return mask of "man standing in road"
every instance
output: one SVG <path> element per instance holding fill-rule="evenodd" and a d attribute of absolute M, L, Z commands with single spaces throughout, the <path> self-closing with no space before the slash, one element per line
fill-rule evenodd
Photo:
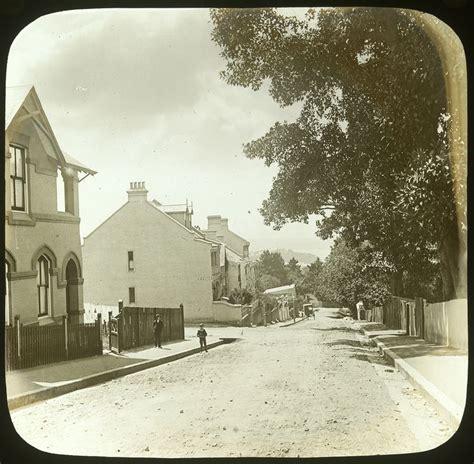
<path fill-rule="evenodd" d="M 206 339 L 207 333 L 202 323 L 201 322 L 199 330 L 197 332 L 197 336 L 199 337 L 200 345 L 200 351 L 202 354 L 203 347 L 207 353 L 207 346 Z"/>
<path fill-rule="evenodd" d="M 161 319 L 160 315 L 156 315 L 153 324 L 154 338 L 155 346 L 161 348 L 161 334 L 163 327 L 163 323 Z"/>

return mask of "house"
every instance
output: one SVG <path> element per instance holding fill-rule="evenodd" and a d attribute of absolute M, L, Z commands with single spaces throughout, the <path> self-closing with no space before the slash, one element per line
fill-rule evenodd
<path fill-rule="evenodd" d="M 6 281 L 5 312 L 6 325 L 11 325 L 16 317 L 24 324 L 46 325 L 61 321 L 66 314 L 71 322 L 83 322 L 83 266 L 81 252 L 79 224 L 79 184 L 85 177 L 97 173 L 79 162 L 62 150 L 51 127 L 34 86 L 6 87 L 5 140 L 5 266 Z"/>
<path fill-rule="evenodd" d="M 250 242 L 235 233 L 229 229 L 227 218 L 223 218 L 219 215 L 208 216 L 208 228 L 201 231 L 206 239 L 214 241 L 221 244 L 220 256 L 221 272 L 222 276 L 220 280 L 220 296 L 229 296 L 232 291 L 236 289 L 241 290 L 246 289 L 252 292 L 255 288 L 255 278 L 254 265 L 249 256 L 249 250 Z"/>
<path fill-rule="evenodd" d="M 183 303 L 185 321 L 213 321 L 212 302 L 213 257 L 220 250 L 218 245 L 204 238 L 192 224 L 193 205 L 163 205 L 157 200 L 148 201 L 148 192 L 144 182 L 132 182 L 128 191 L 128 201 L 101 224 L 84 239 L 83 250 L 84 268 L 88 277 L 84 289 L 84 297 L 88 308 L 116 310 L 118 300 L 122 300 L 125 306 L 148 307 L 177 307 Z"/>

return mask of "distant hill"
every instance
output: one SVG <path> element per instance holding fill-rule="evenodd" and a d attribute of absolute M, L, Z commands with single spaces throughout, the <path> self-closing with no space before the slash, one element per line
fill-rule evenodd
<path fill-rule="evenodd" d="M 288 249 L 273 249 L 269 252 L 276 252 L 280 253 L 286 264 L 292 259 L 290 258 L 295 258 L 300 264 L 304 265 L 308 265 L 317 260 L 317 256 L 310 253 L 300 252 Z M 263 250 L 260 250 L 255 252 L 250 255 L 252 259 L 258 259 Z"/>

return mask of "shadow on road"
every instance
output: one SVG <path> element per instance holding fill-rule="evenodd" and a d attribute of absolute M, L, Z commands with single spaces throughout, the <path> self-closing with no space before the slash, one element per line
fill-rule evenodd
<path fill-rule="evenodd" d="M 343 346 L 343 345 L 355 347 L 359 347 L 364 346 L 359 341 L 355 340 L 344 339 L 341 339 L 333 341 L 329 342 L 323 344 L 329 346 Z"/>
<path fill-rule="evenodd" d="M 352 354 L 350 354 L 350 357 L 358 360 L 361 361 L 374 363 L 382 365 L 389 365 L 388 361 L 382 356 L 376 353 L 372 352 L 367 352 L 359 353 L 361 352 L 356 352 Z"/>
<path fill-rule="evenodd" d="M 354 330 L 350 328 L 344 327 L 333 327 L 329 328 L 311 328 L 311 330 L 322 331 L 330 331 L 347 332 L 353 332 Z"/>

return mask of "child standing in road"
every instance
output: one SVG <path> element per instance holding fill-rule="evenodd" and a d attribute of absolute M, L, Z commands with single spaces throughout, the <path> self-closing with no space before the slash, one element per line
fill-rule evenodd
<path fill-rule="evenodd" d="M 197 332 L 197 336 L 199 337 L 200 345 L 200 352 L 201 354 L 204 347 L 206 353 L 207 351 L 208 353 L 207 348 L 206 339 L 207 333 L 202 323 L 201 322 L 199 330 Z"/>

